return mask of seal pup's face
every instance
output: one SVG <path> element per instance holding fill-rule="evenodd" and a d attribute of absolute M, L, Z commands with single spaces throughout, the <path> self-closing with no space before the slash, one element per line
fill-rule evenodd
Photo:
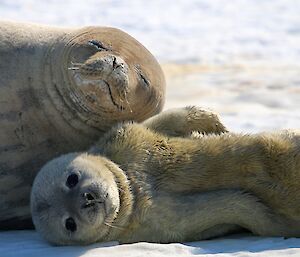
<path fill-rule="evenodd" d="M 79 244 L 88 244 L 105 239 L 112 225 L 111 224 L 116 217 L 120 207 L 119 192 L 113 174 L 105 164 L 106 159 L 102 161 L 101 157 L 95 157 L 84 154 L 68 154 L 53 160 L 46 164 L 37 175 L 34 182 L 31 195 L 31 209 L 33 221 L 36 228 L 42 235 L 47 240 L 54 244 L 64 245 Z"/>

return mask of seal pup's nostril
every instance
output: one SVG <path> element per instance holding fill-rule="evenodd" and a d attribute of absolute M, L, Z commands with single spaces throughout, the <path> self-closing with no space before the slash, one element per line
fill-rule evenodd
<path fill-rule="evenodd" d="M 83 205 L 82 206 L 83 209 L 95 206 L 96 202 L 96 201 L 94 197 L 91 193 L 83 193 L 84 200 L 85 200 Z"/>
<path fill-rule="evenodd" d="M 65 223 L 65 227 L 68 231 L 75 232 L 77 230 L 77 226 L 76 223 L 73 218 L 70 217 L 66 219 Z"/>
<path fill-rule="evenodd" d="M 96 196 L 91 193 L 83 193 L 82 195 L 84 199 L 84 204 L 80 207 L 83 209 L 95 206 L 97 204 L 102 204 L 104 201 L 102 199 L 98 199 L 97 196 Z"/>
<path fill-rule="evenodd" d="M 85 193 L 83 194 L 84 198 L 88 201 L 91 201 L 95 199 L 91 193 Z"/>

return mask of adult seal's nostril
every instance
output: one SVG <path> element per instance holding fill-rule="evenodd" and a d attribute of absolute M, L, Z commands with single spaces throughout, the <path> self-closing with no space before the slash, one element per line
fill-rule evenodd
<path fill-rule="evenodd" d="M 128 68 L 127 65 L 126 65 L 124 60 L 120 57 L 116 56 L 112 56 L 113 62 L 113 70 L 120 69 L 126 70 L 122 72 L 127 72 Z"/>

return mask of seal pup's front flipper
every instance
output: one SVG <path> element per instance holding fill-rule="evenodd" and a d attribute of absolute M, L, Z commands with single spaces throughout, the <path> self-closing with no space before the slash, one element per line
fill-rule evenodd
<path fill-rule="evenodd" d="M 226 128 L 222 123 L 219 118 L 217 114 L 209 110 L 194 106 L 190 106 L 182 108 L 175 108 L 164 111 L 148 119 L 141 124 L 159 133 L 169 136 L 185 137 L 190 136 L 192 132 L 196 132 L 200 134 L 219 134 L 229 132 Z"/>

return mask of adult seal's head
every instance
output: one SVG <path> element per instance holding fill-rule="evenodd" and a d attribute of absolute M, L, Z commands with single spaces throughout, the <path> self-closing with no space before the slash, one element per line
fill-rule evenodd
<path fill-rule="evenodd" d="M 105 130 L 118 121 L 125 120 L 131 120 L 141 121 L 161 111 L 164 103 L 165 87 L 165 81 L 163 73 L 159 64 L 150 52 L 136 40 L 126 33 L 118 29 L 105 27 L 88 27 L 83 29 L 74 31 L 58 41 L 48 54 L 48 61 L 50 58 L 50 73 L 54 74 L 56 89 L 71 109 L 75 109 L 78 116 L 90 125 Z M 61 110 L 66 116 L 70 116 L 68 112 Z M 64 83 L 59 85 L 56 81 L 63 81 Z M 55 95 L 53 98 L 54 102 L 58 97 Z M 69 120 L 73 120 L 69 117 L 65 117 Z"/>
<path fill-rule="evenodd" d="M 125 213 L 131 211 L 130 200 L 130 191 L 126 177 L 118 167 L 111 162 L 101 157 L 96 157 L 85 154 L 69 154 L 53 160 L 46 164 L 38 174 L 34 182 L 31 195 L 31 209 L 33 221 L 36 228 L 42 235 L 46 239 L 54 244 L 66 245 L 75 244 L 88 244 L 99 241 L 104 241 L 109 240 L 110 231 L 114 226 L 114 221 L 120 212 L 125 217 Z"/>

